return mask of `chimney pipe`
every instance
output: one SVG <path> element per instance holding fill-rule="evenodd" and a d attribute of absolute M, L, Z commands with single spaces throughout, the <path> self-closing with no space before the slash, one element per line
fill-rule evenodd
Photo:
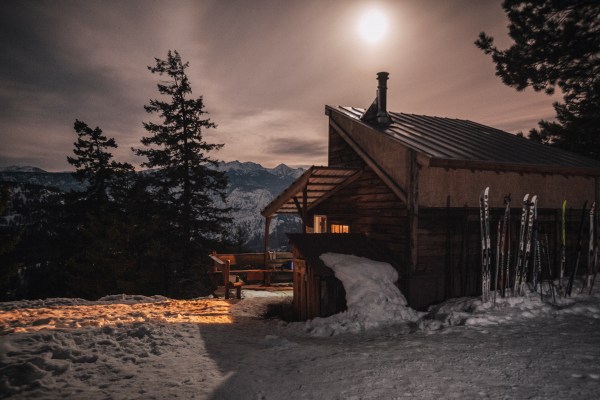
<path fill-rule="evenodd" d="M 378 82 L 378 86 L 376 98 L 360 119 L 370 124 L 375 123 L 379 125 L 388 125 L 392 123 L 392 120 L 387 111 L 387 82 L 389 74 L 386 72 L 377 72 Z"/>
<path fill-rule="evenodd" d="M 392 121 L 387 111 L 387 82 L 389 74 L 388 72 L 378 72 L 377 75 L 378 82 L 377 99 L 377 114 L 376 119 L 379 124 L 390 124 Z"/>

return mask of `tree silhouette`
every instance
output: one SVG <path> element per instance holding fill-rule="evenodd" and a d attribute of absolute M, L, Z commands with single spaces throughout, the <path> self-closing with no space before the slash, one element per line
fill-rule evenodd
<path fill-rule="evenodd" d="M 163 206 L 163 211 L 170 221 L 169 232 L 172 245 L 180 247 L 178 253 L 181 257 L 176 261 L 179 278 L 185 277 L 191 268 L 198 263 L 203 252 L 208 253 L 207 247 L 209 242 L 221 236 L 230 220 L 228 216 L 228 209 L 217 204 L 216 200 L 220 199 L 224 205 L 227 185 L 227 178 L 225 174 L 215 169 L 219 162 L 209 157 L 208 153 L 222 148 L 224 144 L 213 144 L 206 142 L 203 135 L 205 130 L 217 128 L 207 117 L 203 97 L 193 98 L 191 85 L 186 73 L 189 63 L 183 63 L 178 51 L 169 51 L 166 60 L 155 58 L 155 65 L 147 68 L 153 73 L 168 78 L 158 83 L 158 91 L 164 97 L 151 100 L 144 108 L 150 114 L 157 115 L 159 122 L 145 122 L 144 127 L 151 135 L 141 139 L 144 148 L 134 150 L 137 155 L 148 157 L 142 165 L 153 170 L 148 175 L 154 196 Z"/>
<path fill-rule="evenodd" d="M 494 44 L 493 38 L 482 32 L 475 44 L 486 53 L 490 54 L 496 66 L 496 73 L 504 83 L 519 90 L 531 87 L 535 90 L 553 94 L 558 87 L 563 95 L 564 103 L 554 102 L 558 122 L 539 121 L 540 128 L 531 130 L 529 138 L 595 158 L 600 160 L 600 7 L 597 0 L 543 0 L 539 1 L 505 0 L 502 6 L 510 20 L 509 35 L 515 42 L 507 50 L 499 50 Z"/>
<path fill-rule="evenodd" d="M 127 179 L 132 177 L 134 169 L 132 165 L 127 163 L 119 163 L 113 160 L 113 155 L 108 151 L 118 147 L 114 138 L 106 138 L 99 127 L 92 129 L 84 122 L 76 120 L 74 126 L 78 138 L 73 151 L 76 157 L 67 156 L 68 162 L 75 167 L 74 177 L 80 181 L 87 184 L 86 199 L 99 203 L 106 203 L 111 197 L 122 195 Z"/>

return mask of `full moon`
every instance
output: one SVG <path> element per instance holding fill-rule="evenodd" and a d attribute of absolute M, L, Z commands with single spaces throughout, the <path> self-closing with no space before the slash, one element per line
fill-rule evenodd
<path fill-rule="evenodd" d="M 369 10 L 361 18 L 358 26 L 361 37 L 366 41 L 370 43 L 376 43 L 383 39 L 384 36 L 388 29 L 388 21 L 385 15 L 380 10 Z"/>

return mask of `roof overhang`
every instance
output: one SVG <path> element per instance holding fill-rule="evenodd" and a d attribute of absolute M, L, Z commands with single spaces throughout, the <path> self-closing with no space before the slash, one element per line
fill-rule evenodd
<path fill-rule="evenodd" d="M 362 169 L 354 168 L 345 168 L 318 166 L 312 166 L 298 178 L 276 198 L 271 203 L 265 207 L 261 213 L 265 217 L 270 217 L 276 214 L 301 214 L 301 215 L 359 178 L 363 171 Z"/>

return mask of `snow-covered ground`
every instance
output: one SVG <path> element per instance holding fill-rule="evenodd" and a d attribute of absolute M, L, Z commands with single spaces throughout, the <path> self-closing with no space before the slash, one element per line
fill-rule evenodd
<path fill-rule="evenodd" d="M 570 299 L 543 302 L 532 291 L 523 297 L 498 299 L 496 307 L 474 298 L 454 299 L 431 309 L 429 313 L 418 313 L 407 307 L 400 292 L 390 288 L 384 265 L 370 283 L 348 290 L 356 281 L 339 276 L 348 291 L 348 312 L 304 323 L 288 323 L 263 317 L 268 305 L 288 304 L 291 299 L 291 292 L 243 291 L 243 300 L 200 299 L 185 301 L 164 298 L 124 295 L 106 297 L 94 302 L 78 299 L 54 299 L 0 303 L 0 398 L 83 399 L 382 399 L 404 398 L 597 399 L 600 393 L 600 289 L 591 295 L 579 294 Z M 333 255 L 327 264 L 365 264 L 365 260 L 351 260 Z"/>

